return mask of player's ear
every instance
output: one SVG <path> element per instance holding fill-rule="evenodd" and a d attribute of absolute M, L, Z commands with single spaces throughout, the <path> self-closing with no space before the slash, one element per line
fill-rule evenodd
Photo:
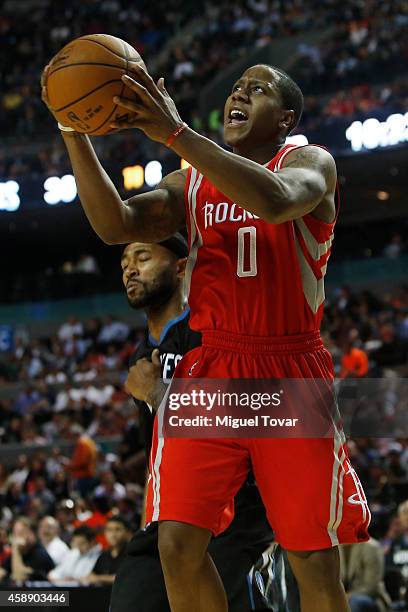
<path fill-rule="evenodd" d="M 177 260 L 177 276 L 180 277 L 184 277 L 187 260 L 187 258 L 181 258 Z"/>
<path fill-rule="evenodd" d="M 293 110 L 284 110 L 286 111 L 282 111 L 282 113 L 281 118 L 279 122 L 279 126 L 281 129 L 285 129 L 286 131 L 290 131 L 291 127 L 293 124 L 294 120 L 294 116 L 295 114 Z"/>

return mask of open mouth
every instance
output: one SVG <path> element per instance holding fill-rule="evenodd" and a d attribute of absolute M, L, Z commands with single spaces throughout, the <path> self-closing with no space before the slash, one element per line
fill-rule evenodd
<path fill-rule="evenodd" d="M 229 112 L 228 123 L 231 125 L 241 125 L 248 121 L 248 117 L 246 113 L 240 109 L 234 108 Z"/>

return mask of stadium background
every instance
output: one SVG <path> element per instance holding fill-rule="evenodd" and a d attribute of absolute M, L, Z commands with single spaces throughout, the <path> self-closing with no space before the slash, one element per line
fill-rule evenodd
<path fill-rule="evenodd" d="M 408 141 L 407 3 L 402 0 L 293 0 L 238 0 L 234 2 L 70 0 L 62 4 L 46 0 L 0 1 L 0 231 L 1 273 L 0 296 L 0 565 L 9 553 L 12 518 L 23 513 L 36 522 L 47 513 L 61 520 L 63 537 L 69 542 L 74 521 L 121 511 L 136 527 L 141 513 L 143 474 L 137 410 L 122 389 L 128 359 L 145 328 L 144 316 L 129 309 L 121 286 L 120 247 L 106 246 L 94 235 L 81 210 L 65 149 L 51 116 L 40 100 L 39 79 L 42 68 L 65 43 L 80 35 L 103 32 L 124 38 L 140 52 L 154 76 L 165 75 L 167 88 L 177 103 L 182 118 L 195 129 L 222 143 L 222 102 L 234 79 L 248 65 L 267 61 L 289 71 L 305 92 L 305 113 L 295 136 L 299 141 L 324 144 L 336 157 L 343 203 L 327 277 L 327 303 L 322 333 L 339 373 L 351 346 L 360 350 L 369 361 L 361 373 L 367 377 L 407 376 L 408 320 L 406 177 Z M 408 539 L 406 562 L 396 567 L 390 553 L 392 542 L 408 532 L 408 528 L 397 516 L 398 505 L 408 499 L 408 439 L 388 437 L 350 439 L 350 453 L 366 490 L 373 513 L 372 533 L 383 545 L 391 594 L 396 601 L 405 594 L 395 586 L 408 577 Z M 124 198 L 154 186 L 164 174 L 180 167 L 180 160 L 170 151 L 135 131 L 93 140 L 99 156 Z M 81 499 L 70 469 L 77 424 L 98 443 L 99 452 L 94 487 Z M 389 432 L 404 406 L 388 397 L 378 407 Z M 107 503 L 102 513 L 97 509 L 98 495 Z"/>

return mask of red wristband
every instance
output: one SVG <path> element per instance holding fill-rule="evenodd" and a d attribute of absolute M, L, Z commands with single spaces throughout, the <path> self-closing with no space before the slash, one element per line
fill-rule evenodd
<path fill-rule="evenodd" d="M 166 146 L 170 148 L 176 139 L 188 126 L 185 122 L 184 122 L 176 128 L 170 135 L 166 141 Z"/>

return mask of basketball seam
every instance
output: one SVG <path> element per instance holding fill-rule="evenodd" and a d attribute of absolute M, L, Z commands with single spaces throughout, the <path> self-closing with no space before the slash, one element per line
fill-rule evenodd
<path fill-rule="evenodd" d="M 118 106 L 117 103 L 112 110 L 112 111 L 105 120 L 105 121 L 93 130 L 87 133 L 91 134 L 90 135 L 101 128 L 102 127 L 107 123 L 115 112 Z M 123 45 L 124 46 L 125 58 L 121 58 L 126 60 L 126 65 L 125 69 L 127 75 L 128 71 L 128 56 L 126 47 Z M 124 92 L 125 85 L 122 80 L 122 88 L 120 93 L 120 97 L 122 96 Z"/>
<path fill-rule="evenodd" d="M 121 59 L 125 59 L 127 61 L 128 56 L 127 53 L 127 48 L 126 51 L 126 56 L 124 57 L 120 55 L 114 51 L 109 47 L 100 42 L 90 38 L 86 37 L 81 37 L 81 40 L 87 40 L 87 41 L 98 45 L 104 48 L 109 51 L 114 55 L 121 58 Z M 121 40 L 122 44 L 125 42 Z M 137 53 L 136 49 L 135 52 Z M 135 61 L 137 61 L 136 58 Z"/>
<path fill-rule="evenodd" d="M 79 102 L 90 95 L 94 93 L 108 84 L 119 82 L 124 83 L 119 79 L 114 79 L 105 82 L 94 89 L 86 93 L 86 94 L 64 106 L 58 109 L 54 109 L 53 113 L 54 112 L 60 112 L 73 105 Z M 123 88 L 122 91 L 123 93 Z"/>
<path fill-rule="evenodd" d="M 88 65 L 102 66 L 107 67 L 111 67 L 120 70 L 124 70 L 124 67 L 122 66 L 98 62 L 78 62 L 76 63 L 72 63 L 68 65 L 58 67 L 48 74 L 47 79 L 47 83 L 49 78 L 49 77 L 56 72 L 65 69 L 75 66 Z M 126 61 L 125 58 L 121 58 L 122 60 Z"/>

